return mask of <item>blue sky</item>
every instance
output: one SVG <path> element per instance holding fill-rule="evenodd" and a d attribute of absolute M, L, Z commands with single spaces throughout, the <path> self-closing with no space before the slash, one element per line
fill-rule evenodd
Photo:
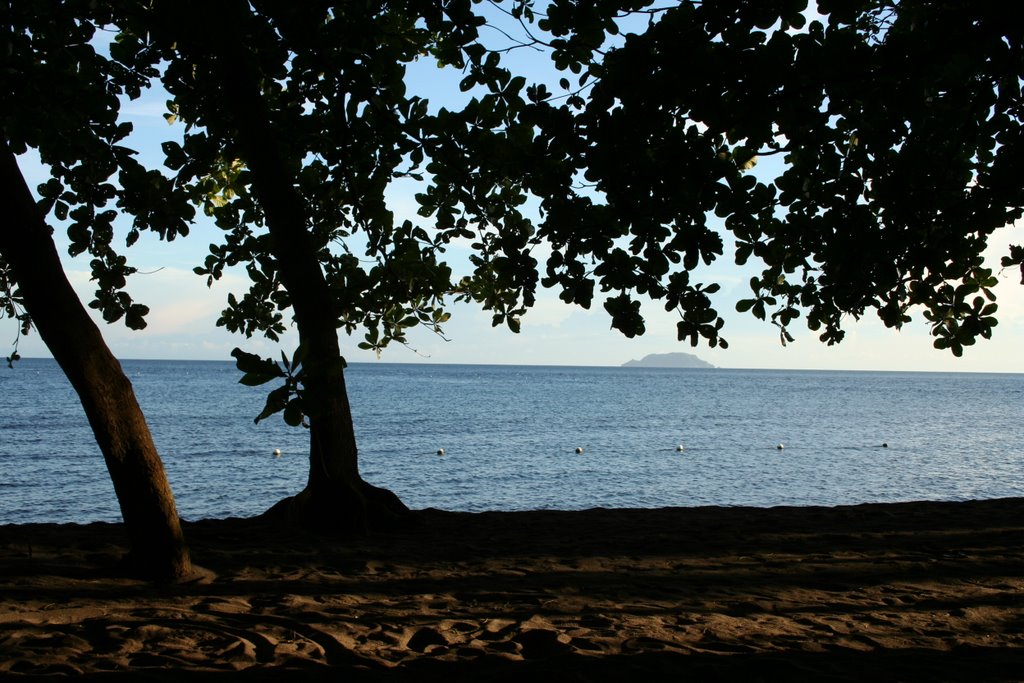
<path fill-rule="evenodd" d="M 683 351 L 693 353 L 716 366 L 736 368 L 1024 372 L 1024 359 L 1018 351 L 1024 338 L 1024 288 L 1019 283 L 1019 270 L 1000 273 L 998 324 L 994 339 L 966 349 L 962 359 L 934 349 L 921 316 L 900 332 L 886 329 L 874 316 L 847 325 L 847 339 L 839 346 L 827 347 L 797 321 L 792 330 L 797 342 L 782 347 L 775 327 L 733 310 L 735 301 L 748 295 L 748 280 L 757 268 L 734 266 L 728 252 L 722 260 L 697 272 L 697 281 L 718 281 L 723 287 L 716 301 L 727 322 L 723 333 L 730 343 L 730 349 L 692 348 L 675 340 L 675 316 L 654 305 L 644 306 L 648 332 L 642 337 L 629 340 L 609 327 L 610 320 L 599 303 L 589 311 L 565 305 L 551 292 L 542 292 L 535 307 L 524 317 L 520 335 L 490 325 L 490 314 L 469 305 L 455 306 L 444 339 L 424 330 L 413 331 L 410 348 L 397 345 L 386 350 L 380 360 L 388 362 L 472 363 L 567 365 L 615 365 L 652 353 Z M 218 229 L 200 221 L 189 237 L 166 244 L 147 234 L 127 253 L 140 272 L 129 281 L 131 296 L 152 308 L 147 329 L 139 332 L 98 321 L 111 348 L 120 358 L 192 359 L 229 360 L 232 348 L 239 346 L 251 352 L 277 356 L 279 347 L 264 339 L 246 340 L 214 326 L 229 292 L 242 292 L 248 285 L 243 271 L 230 274 L 210 288 L 191 269 L 203 261 L 209 243 L 220 238 Z M 164 118 L 166 95 L 156 91 L 126 106 L 124 112 L 136 127 L 130 143 L 153 168 L 162 164 L 159 141 L 182 134 L 182 126 L 168 126 Z M 420 84 L 435 104 L 452 97 L 454 79 L 428 64 L 418 64 L 410 72 L 410 82 Z M 55 232 L 67 274 L 84 302 L 91 299 L 87 259 L 67 257 L 60 227 Z M 1015 225 L 998 232 L 990 242 L 991 265 L 999 271 L 998 260 L 1010 243 L 1024 243 L 1024 230 Z M 390 195 L 397 219 L 416 218 L 412 191 L 397 187 Z M 29 154 L 19 161 L 31 188 L 46 179 L 46 170 Z M 343 352 L 350 361 L 377 361 L 375 354 L 356 349 L 359 338 L 343 338 Z M 19 352 L 27 358 L 50 355 L 34 333 L 20 341 Z M 11 320 L 0 320 L 0 344 L 7 356 L 16 336 L 16 327 Z M 466 253 L 456 246 L 448 254 L 457 273 Z M 296 338 L 286 337 L 282 346 L 290 352 Z M 522 59 L 535 60 L 537 55 L 523 54 Z"/>

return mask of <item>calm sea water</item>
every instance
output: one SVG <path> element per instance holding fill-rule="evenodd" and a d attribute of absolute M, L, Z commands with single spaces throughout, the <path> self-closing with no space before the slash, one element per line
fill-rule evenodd
<path fill-rule="evenodd" d="M 412 508 L 435 507 L 465 511 L 719 505 L 831 505 L 910 500 L 956 500 L 1024 496 L 1024 375 L 655 369 L 374 364 L 352 364 L 348 376 L 364 475 L 371 482 L 394 490 Z M 262 407 L 262 391 L 237 384 L 239 374 L 230 362 L 125 361 L 124 365 L 135 387 L 167 469 L 184 519 L 254 515 L 302 488 L 306 475 L 307 432 L 285 426 L 278 416 L 255 426 L 252 419 Z M 0 372 L 0 523 L 117 521 L 119 514 L 112 488 L 76 395 L 53 361 L 28 359 Z"/>

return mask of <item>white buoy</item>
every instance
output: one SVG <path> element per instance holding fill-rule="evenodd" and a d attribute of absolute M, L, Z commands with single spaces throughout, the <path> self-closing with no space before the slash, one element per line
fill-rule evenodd
<path fill-rule="evenodd" d="M 444 448 L 439 448 L 436 453 L 439 456 L 444 456 L 446 452 Z"/>
<path fill-rule="evenodd" d="M 282 452 L 280 448 L 276 448 L 275 450 L 274 448 L 273 454 L 275 458 L 280 458 L 282 454 Z"/>
<path fill-rule="evenodd" d="M 584 451 L 583 447 L 576 447 L 575 452 L 577 454 L 582 454 Z"/>
<path fill-rule="evenodd" d="M 783 450 L 785 446 L 784 445 L 783 443 L 779 443 L 776 448 L 778 449 L 776 450 Z"/>
<path fill-rule="evenodd" d="M 685 450 L 683 444 L 678 444 L 675 450 L 678 452 L 682 452 Z"/>

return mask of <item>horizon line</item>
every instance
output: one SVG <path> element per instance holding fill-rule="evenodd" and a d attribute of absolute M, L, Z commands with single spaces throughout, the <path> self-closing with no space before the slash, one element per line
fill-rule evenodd
<path fill-rule="evenodd" d="M 421 360 L 417 361 L 402 361 L 365 359 L 350 361 L 346 360 L 346 365 L 372 365 L 376 364 L 393 365 L 502 367 L 531 367 L 597 369 L 688 370 L 711 371 L 719 370 L 734 371 L 802 372 L 869 373 L 910 374 L 961 374 L 984 375 L 1024 375 L 1024 372 L 983 370 L 902 370 L 811 368 L 745 367 L 718 366 L 698 367 L 651 366 L 618 364 L 619 365 L 575 365 L 556 363 L 540 363 L 458 362 Z M 177 363 L 234 363 L 234 359 L 188 358 L 152 358 L 116 357 L 119 362 L 127 361 Z M 13 363 L 25 360 L 36 361 L 57 361 L 51 356 L 23 356 Z"/>

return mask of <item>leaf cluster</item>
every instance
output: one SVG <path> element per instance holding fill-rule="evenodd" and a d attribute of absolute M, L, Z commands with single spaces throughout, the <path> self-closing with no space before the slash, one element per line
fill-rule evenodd
<path fill-rule="evenodd" d="M 681 3 L 598 59 L 596 37 L 578 38 L 570 67 L 586 67 L 594 84 L 583 106 L 564 105 L 562 112 L 572 122 L 541 128 L 549 148 L 565 154 L 566 165 L 586 180 L 586 190 L 543 195 L 547 217 L 538 235 L 553 246 L 544 285 L 562 287 L 563 299 L 588 306 L 595 287 L 618 294 L 606 305 L 616 326 L 628 334 L 644 331 L 634 296 L 641 293 L 680 311 L 679 338 L 717 340 L 722 321 L 702 286 L 692 283 L 688 272 L 725 254 L 720 228 L 707 223 L 713 214 L 731 235 L 737 265 L 756 258 L 765 269 L 749 282 L 753 297 L 740 300 L 735 307 L 778 325 L 783 343 L 793 340 L 788 328 L 801 314 L 828 344 L 843 339 L 843 320 L 873 309 L 888 327 L 908 323 L 912 308 L 922 308 L 940 347 L 958 355 L 978 337 L 989 338 L 996 323 L 992 275 L 981 258 L 991 233 L 1021 218 L 1024 192 L 1010 170 L 1021 145 L 1021 86 L 1024 64 L 1019 34 L 1003 9 L 989 4 L 906 2 L 821 2 L 826 19 L 805 24 L 803 1 L 745 2 Z M 555 2 L 544 20 L 549 31 L 572 38 L 607 28 L 603 22 L 617 12 L 637 9 L 632 4 L 565 2 Z M 773 158 L 775 173 L 751 170 L 764 158 Z M 1020 250 L 1015 246 L 1003 266 L 1020 264 Z M 591 28 L 577 34 L 580 20 Z"/>
<path fill-rule="evenodd" d="M 243 374 L 238 383 L 248 386 L 259 386 L 277 380 L 283 380 L 280 385 L 269 392 L 263 409 L 253 421 L 257 423 L 281 411 L 284 421 L 291 426 L 310 426 L 307 417 L 310 403 L 303 390 L 304 372 L 303 361 L 306 349 L 300 345 L 290 358 L 282 352 L 280 362 L 235 348 L 231 354 L 236 360 L 236 366 Z"/>
<path fill-rule="evenodd" d="M 134 301 L 124 289 L 129 276 L 136 271 L 115 248 L 115 218 L 122 213 L 132 218 L 131 228 L 124 238 L 126 247 L 137 241 L 141 230 L 151 230 L 168 239 L 186 234 L 194 212 L 186 197 L 159 171 L 144 168 L 124 143 L 133 126 L 120 117 L 122 101 L 138 98 L 158 72 L 158 56 L 148 43 L 121 35 L 104 54 L 97 46 L 97 32 L 120 16 L 120 2 L 46 1 L 8 3 L 3 30 L 3 89 L 0 93 L 0 127 L 11 150 L 18 155 L 32 147 L 50 171 L 50 179 L 38 186 L 41 212 L 66 225 L 70 256 L 88 254 L 97 292 L 91 304 L 109 323 L 122 319 L 132 329 L 144 328 L 147 307 Z M 7 286 L 0 300 L 8 316 L 17 305 L 17 289 Z M 23 313 L 16 314 L 26 332 L 31 324 Z"/>

